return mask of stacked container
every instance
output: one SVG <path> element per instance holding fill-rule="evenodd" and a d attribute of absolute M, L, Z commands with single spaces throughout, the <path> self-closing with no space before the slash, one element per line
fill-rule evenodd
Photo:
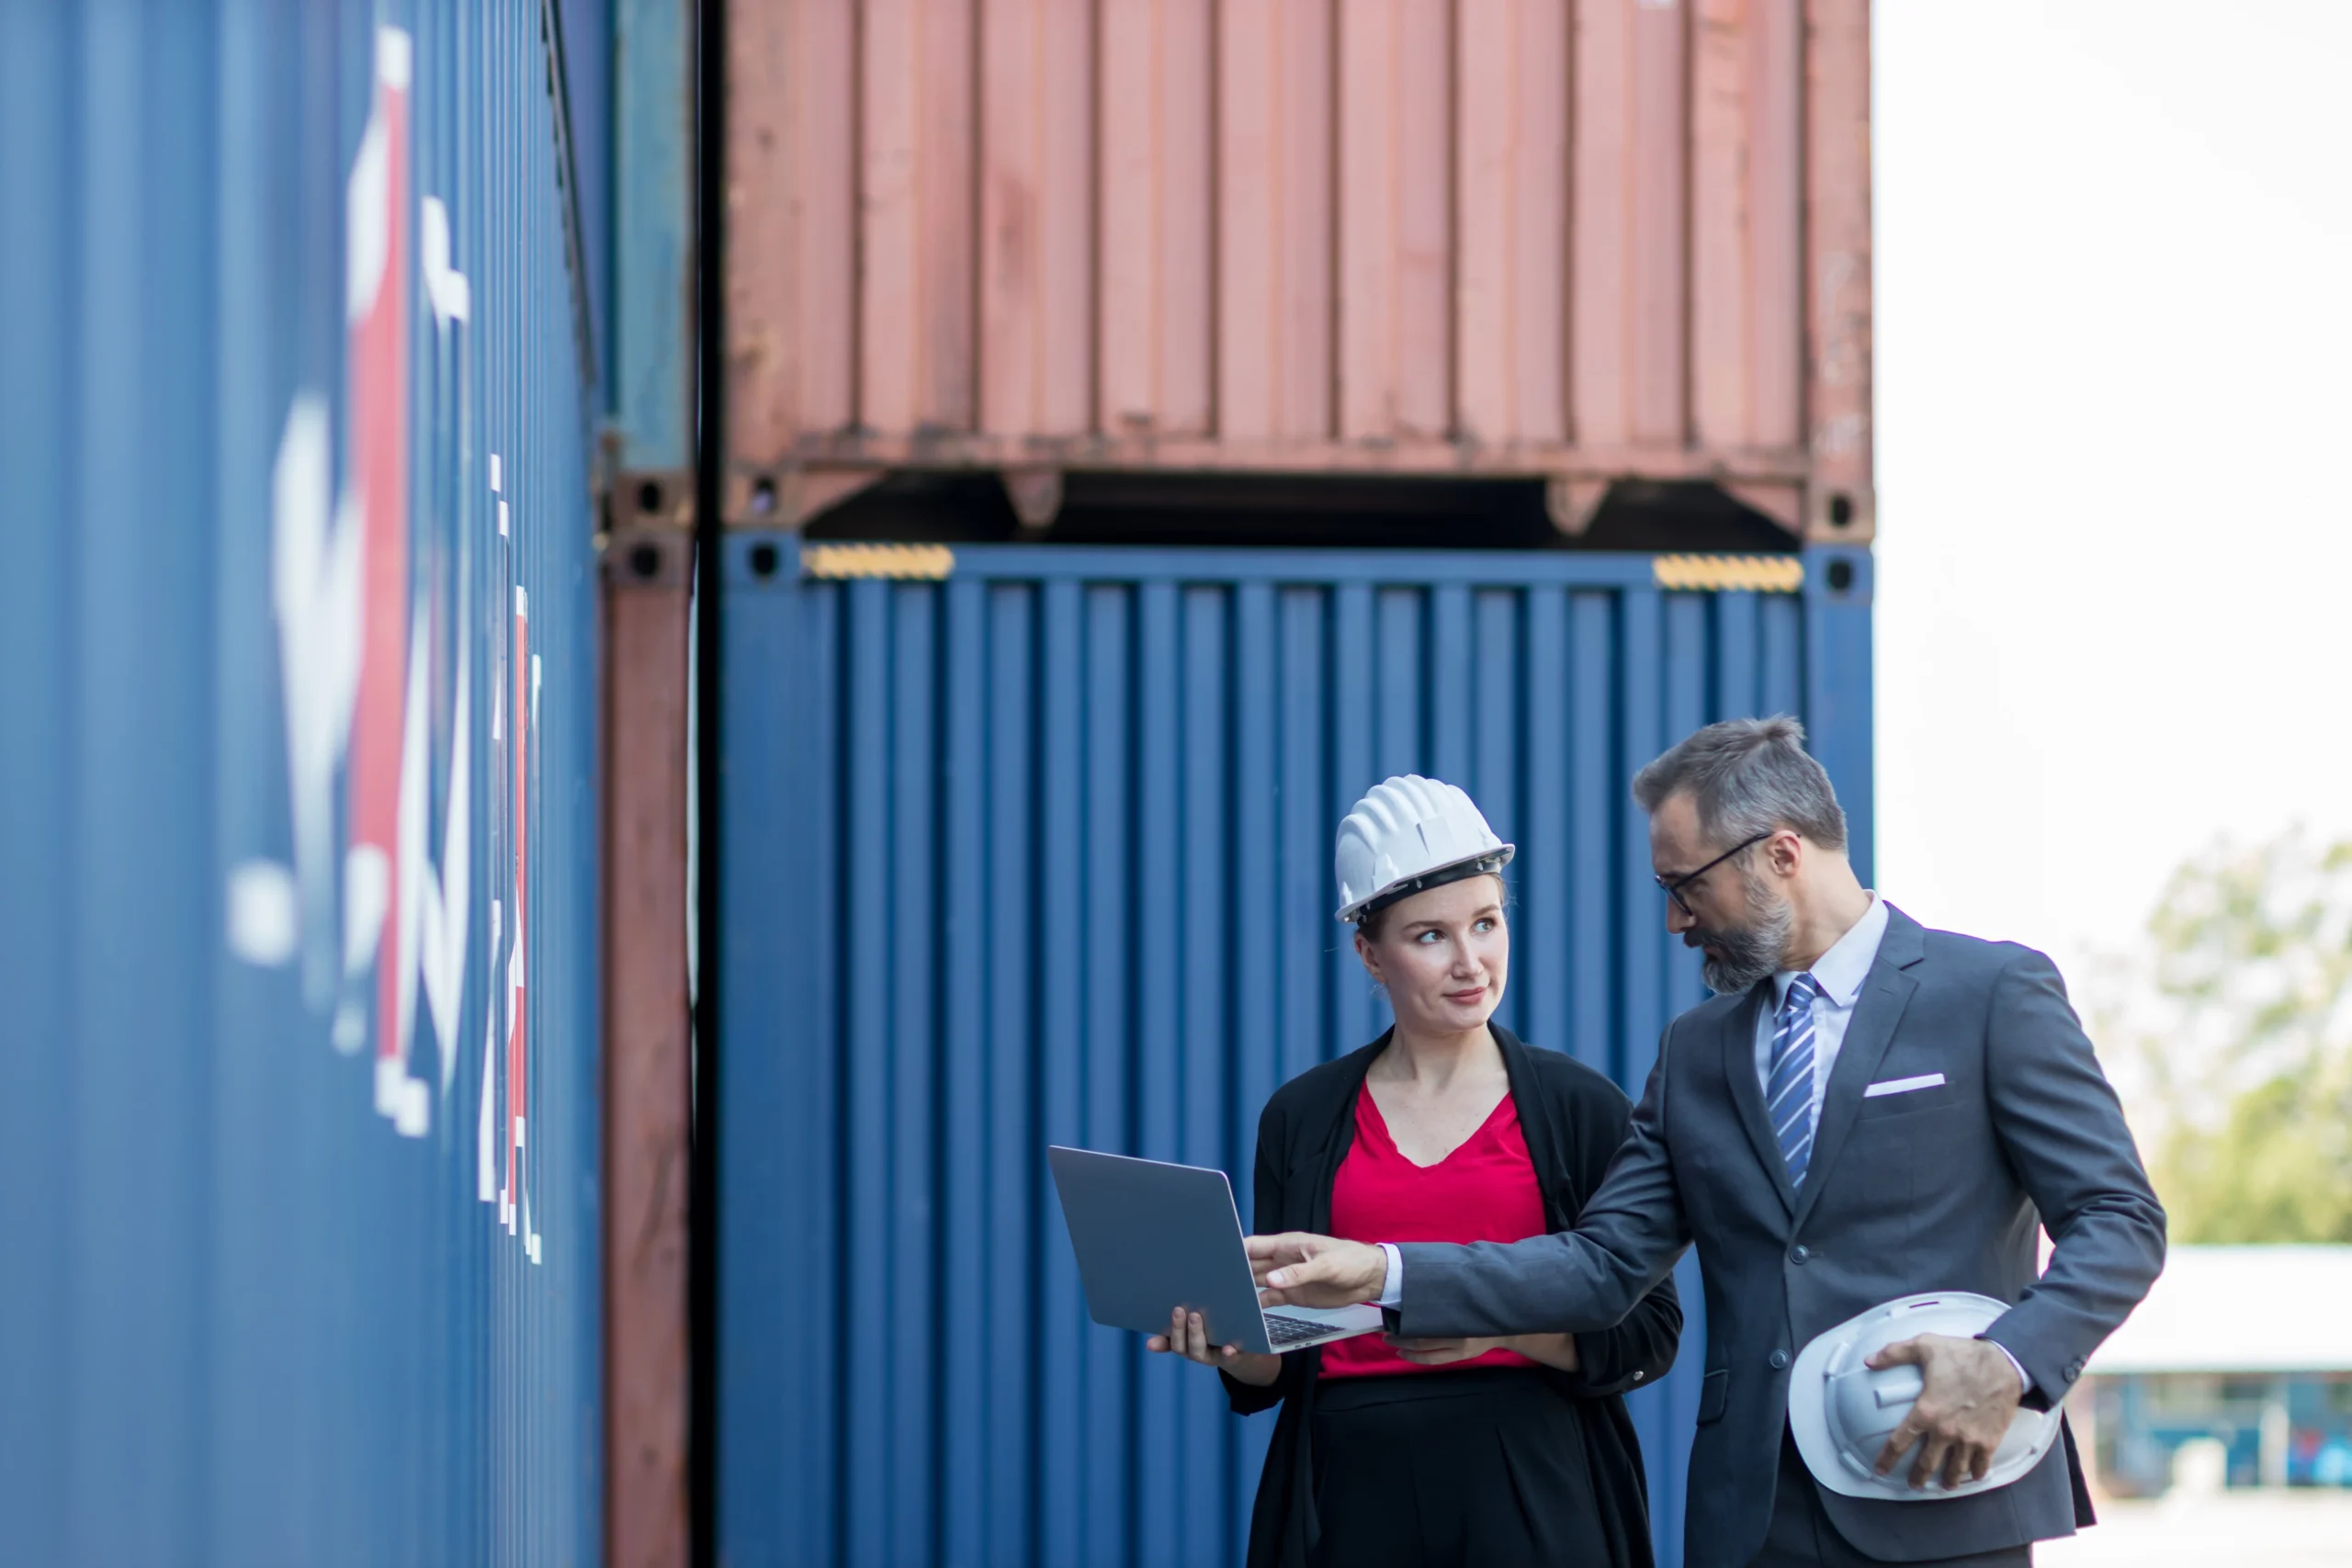
<path fill-rule="evenodd" d="M 1281 1080 L 1374 1038 L 1385 1013 L 1330 918 L 1330 836 L 1349 805 L 1386 773 L 1417 771 L 1464 784 L 1517 845 L 1510 1027 L 1642 1089 L 1664 1021 L 1703 996 L 1694 959 L 1667 936 L 1630 775 L 1690 728 L 1732 715 L 1798 712 L 1841 792 L 1866 878 L 1871 836 L 1868 37 L 1864 0 L 739 0 L 726 14 L 724 412 L 717 426 L 724 608 L 715 1124 L 718 1137 L 716 1549 L 729 1563 L 1237 1563 L 1271 1416 L 1231 1418 L 1215 1379 L 1090 1323 L 1043 1157 L 1048 1142 L 1225 1168 L 1246 1193 L 1258 1111 Z M 1539 482 L 1557 534 L 1537 549 L 1420 548 L 1272 547 L 1232 525 L 1208 548 L 1055 540 L 1064 495 L 1109 473 L 1132 495 L 1312 494 L 1318 482 Z M 1702 1292 L 1686 1260 L 1684 1356 L 1674 1375 L 1635 1397 L 1661 1562 L 1679 1562 L 1685 1467 L 1705 1339 Z M 1611 492 L 1711 487 L 1761 522 L 1756 554 L 1691 554 L 1666 523 L 1651 553 L 1595 549 L 1589 526 Z M 1024 527 L 1008 543 L 896 536 L 859 493 L 907 475 L 989 477 Z"/>
<path fill-rule="evenodd" d="M 594 1562 L 601 1551 L 593 448 L 603 134 L 599 6 L 465 4 L 74 6 L 36 2 L 0 14 L 0 201 L 16 220 L 0 271 L 0 449 L 11 569 L 0 578 L 0 640 L 12 688 L 0 742 L 0 1032 L 12 1081 L 0 1111 L 0 1225 L 10 1257 L 0 1307 L 0 1526 L 8 1560 L 57 1565 Z"/>

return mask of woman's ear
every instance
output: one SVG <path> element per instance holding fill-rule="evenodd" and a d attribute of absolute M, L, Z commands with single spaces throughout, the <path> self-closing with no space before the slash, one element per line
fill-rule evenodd
<path fill-rule="evenodd" d="M 1376 951 L 1359 927 L 1353 937 L 1354 946 L 1360 959 L 1369 975 L 1376 983 L 1385 985 L 1385 980 L 1378 961 Z"/>

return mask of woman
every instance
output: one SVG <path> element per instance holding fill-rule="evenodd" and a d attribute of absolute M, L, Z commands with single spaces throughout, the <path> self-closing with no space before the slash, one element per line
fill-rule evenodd
<path fill-rule="evenodd" d="M 1631 1107 L 1610 1080 L 1560 1054 L 1529 1047 L 1490 1021 L 1506 984 L 1510 946 L 1501 868 L 1512 856 L 1461 789 L 1408 775 L 1386 780 L 1358 804 L 1339 830 L 1340 919 L 1354 922 L 1357 954 L 1391 1001 L 1396 1023 L 1373 1043 L 1284 1084 L 1262 1111 L 1256 1158 L 1254 1229 L 1306 1231 L 1367 1241 L 1509 1241 L 1570 1227 L 1624 1135 Z M 1282 1406 L 1252 1513 L 1250 1568 L 1498 1563 L 1650 1564 L 1641 1454 L 1621 1393 L 1665 1375 L 1674 1358 L 1682 1314 L 1668 1280 L 1612 1331 L 1437 1342 L 1364 1336 L 1275 1357 L 1206 1344 L 1199 1314 L 1179 1312 L 1148 1348 L 1218 1368 L 1237 1414 Z"/>

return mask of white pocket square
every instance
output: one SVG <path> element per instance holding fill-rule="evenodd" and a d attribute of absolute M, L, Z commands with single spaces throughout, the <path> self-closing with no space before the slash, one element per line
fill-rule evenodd
<path fill-rule="evenodd" d="M 1907 1093 L 1942 1086 L 1947 1081 L 1944 1073 L 1935 1072 L 1922 1075 L 1871 1083 L 1865 1089 L 1864 1099 Z"/>

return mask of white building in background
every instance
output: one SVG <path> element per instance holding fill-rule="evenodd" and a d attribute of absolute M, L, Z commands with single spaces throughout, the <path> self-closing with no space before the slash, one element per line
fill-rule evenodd
<path fill-rule="evenodd" d="M 2101 1489 L 2113 1495 L 2147 1495 L 2164 1491 L 2172 1479 L 2174 1454 L 2183 1444 L 2211 1438 L 2226 1453 L 2226 1485 L 2352 1487 L 2352 1245 L 2323 1246 L 2175 1247 L 2150 1295 L 2088 1363 L 2085 1383 L 2067 1405 Z"/>

